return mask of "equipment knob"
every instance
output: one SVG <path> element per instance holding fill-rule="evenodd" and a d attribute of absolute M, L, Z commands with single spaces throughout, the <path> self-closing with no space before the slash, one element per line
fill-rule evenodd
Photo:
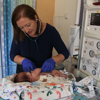
<path fill-rule="evenodd" d="M 89 60 L 88 63 L 91 64 L 92 64 L 92 60 Z"/>
<path fill-rule="evenodd" d="M 83 57 L 82 60 L 83 64 L 86 60 L 86 58 Z"/>
<path fill-rule="evenodd" d="M 87 30 L 91 29 L 89 28 L 91 27 L 87 26 Z"/>
<path fill-rule="evenodd" d="M 99 65 L 97 62 L 94 66 L 95 70 L 96 69 L 100 66 Z"/>
<path fill-rule="evenodd" d="M 87 41 L 84 42 L 87 43 Z"/>
<path fill-rule="evenodd" d="M 95 58 L 100 59 L 100 55 L 99 54 L 95 56 L 97 57 Z"/>
<path fill-rule="evenodd" d="M 99 64 L 97 63 L 96 62 L 95 67 L 99 67 Z"/>
<path fill-rule="evenodd" d="M 94 42 L 91 42 L 90 45 L 93 46 L 94 44 Z"/>

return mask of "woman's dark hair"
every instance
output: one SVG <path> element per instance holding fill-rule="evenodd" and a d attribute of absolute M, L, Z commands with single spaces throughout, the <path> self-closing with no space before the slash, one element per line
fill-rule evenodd
<path fill-rule="evenodd" d="M 22 17 L 26 17 L 32 20 L 36 20 L 35 15 L 37 16 L 38 19 L 39 19 L 38 15 L 37 15 L 36 11 L 31 7 L 29 5 L 23 4 L 16 7 L 14 10 L 12 14 L 12 25 L 13 25 L 13 30 L 14 30 L 14 37 L 13 37 L 16 43 L 17 43 L 17 39 L 20 41 L 23 41 L 25 39 L 26 36 L 23 31 L 21 31 L 21 29 L 17 25 L 16 23 L 20 18 L 22 18 Z M 36 31 L 36 34 L 38 34 L 38 30 L 39 30 L 39 21 L 37 21 L 37 31 Z M 16 38 L 18 38 L 16 39 Z"/>

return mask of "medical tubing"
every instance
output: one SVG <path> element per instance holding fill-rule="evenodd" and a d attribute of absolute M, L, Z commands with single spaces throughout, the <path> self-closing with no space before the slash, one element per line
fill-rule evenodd
<path fill-rule="evenodd" d="M 77 31 L 76 35 L 75 36 L 75 37 L 71 43 L 69 47 L 69 52 L 71 60 L 71 67 L 69 71 L 67 72 L 70 72 L 72 68 L 72 59 L 70 49 L 72 44 L 75 40 L 77 36 L 80 29 L 80 27 Z"/>
<path fill-rule="evenodd" d="M 81 86 L 82 90 L 85 90 L 81 93 L 83 94 L 86 93 L 86 94 L 90 93 L 95 92 L 95 95 L 92 97 L 96 97 L 96 100 L 100 100 L 100 96 L 96 94 L 97 89 L 99 92 L 100 90 L 100 88 L 99 88 L 95 86 L 92 87 L 95 89 L 88 91 L 87 90 L 88 86 L 89 86 L 91 85 L 87 85 L 87 89 L 86 86 L 84 89 L 84 86 Z"/>
<path fill-rule="evenodd" d="M 69 73 L 64 72 L 66 73 L 62 73 L 68 76 L 66 77 L 70 80 L 72 80 L 76 82 L 76 78 L 75 77 L 72 73 L 68 72 Z M 70 79 L 70 74 L 72 77 L 72 79 Z"/>
<path fill-rule="evenodd" d="M 75 37 L 71 43 L 69 47 L 69 51 L 70 49 L 72 44 L 75 40 L 77 36 L 80 29 L 80 27 L 77 31 L 76 35 L 75 36 Z"/>
<path fill-rule="evenodd" d="M 38 35 L 36 38 L 35 40 L 34 38 L 34 40 L 29 37 L 27 33 L 26 35 L 26 32 L 24 32 L 27 37 L 32 41 L 34 41 L 38 50 L 38 51 L 43 59 L 45 59 L 45 58 L 40 52 L 37 42 L 37 40 L 40 34 L 41 27 L 41 21 L 39 19 L 35 19 L 38 20 L 40 23 L 40 25 Z"/>

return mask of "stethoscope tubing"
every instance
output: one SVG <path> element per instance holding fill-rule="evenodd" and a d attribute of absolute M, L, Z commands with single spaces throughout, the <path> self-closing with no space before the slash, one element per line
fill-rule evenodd
<path fill-rule="evenodd" d="M 35 19 L 38 20 L 40 23 L 39 27 L 40 25 L 38 35 L 36 38 L 37 39 L 31 39 L 25 31 L 24 33 L 30 40 L 35 42 L 37 48 L 39 53 L 40 53 L 41 57 L 46 60 L 45 58 L 41 53 L 39 49 L 39 48 L 37 41 L 38 37 L 39 38 L 41 27 L 41 21 L 39 19 Z"/>

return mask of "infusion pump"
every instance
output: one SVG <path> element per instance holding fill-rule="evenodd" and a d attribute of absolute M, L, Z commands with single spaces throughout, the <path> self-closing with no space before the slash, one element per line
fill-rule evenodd
<path fill-rule="evenodd" d="M 91 9 L 89 8 L 88 10 L 88 8 L 84 10 L 83 25 L 82 24 L 81 39 L 80 47 L 79 56 L 79 67 L 80 71 L 81 71 L 87 75 L 89 75 L 98 80 L 99 82 L 100 80 L 100 8 L 91 8 Z"/>

